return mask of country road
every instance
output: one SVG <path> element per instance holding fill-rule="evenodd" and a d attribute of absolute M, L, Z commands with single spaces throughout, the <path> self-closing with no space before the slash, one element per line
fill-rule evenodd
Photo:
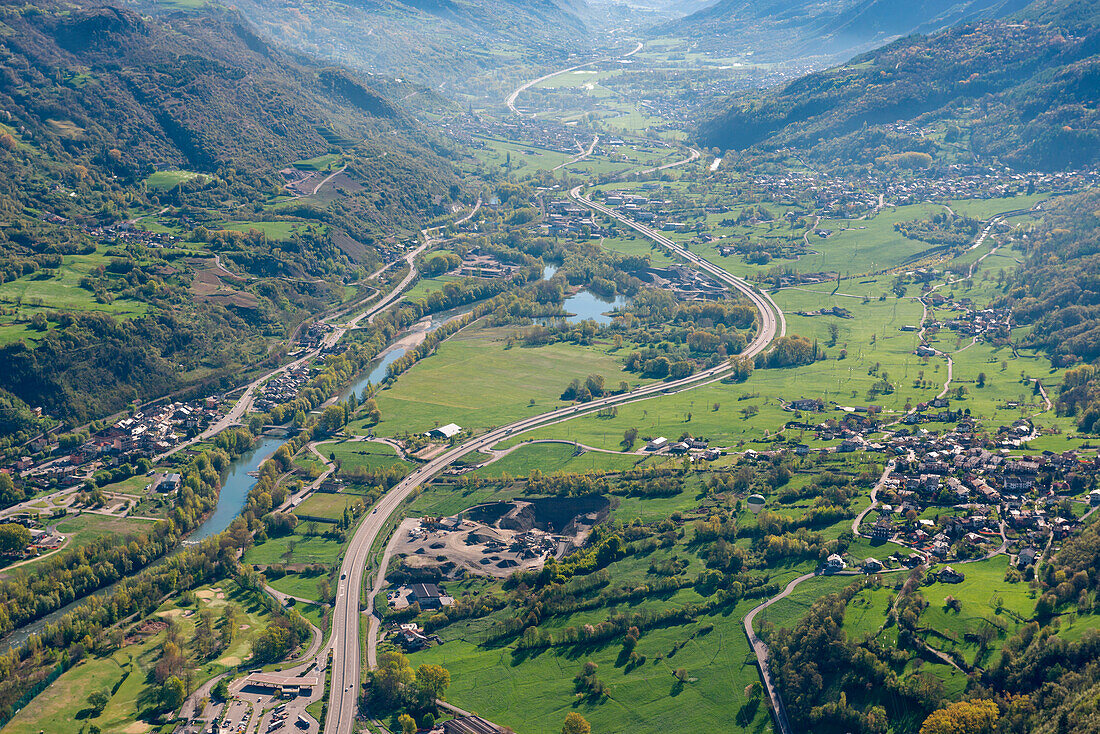
<path fill-rule="evenodd" d="M 295 360 L 265 373 L 245 386 L 244 391 L 230 410 L 198 435 L 177 445 L 152 460 L 157 463 L 189 446 L 202 442 L 239 423 L 251 406 L 260 387 L 274 377 L 307 363 L 320 354 L 322 350 L 335 344 L 349 329 L 354 328 L 365 317 L 369 322 L 378 314 L 401 297 L 404 291 L 418 277 L 414 264 L 415 258 L 429 246 L 430 240 L 403 256 L 409 265 L 409 272 L 398 285 L 385 296 L 346 324 L 338 326 L 324 338 L 320 344 Z M 335 314 L 321 321 L 328 323 L 344 314 Z M 387 267 L 375 272 L 371 277 L 376 279 Z"/>
<path fill-rule="evenodd" d="M 753 623 L 757 615 L 768 607 L 790 595 L 799 584 L 818 575 L 817 572 L 811 572 L 794 579 L 779 593 L 751 610 L 744 618 L 744 628 L 750 644 L 757 659 L 767 695 L 771 703 L 780 734 L 793 734 L 781 697 L 778 693 L 768 663 L 768 647 L 756 634 L 753 628 Z"/>

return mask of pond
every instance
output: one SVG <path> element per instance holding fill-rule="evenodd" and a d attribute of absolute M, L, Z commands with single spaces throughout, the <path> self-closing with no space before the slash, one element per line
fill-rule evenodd
<path fill-rule="evenodd" d="M 563 305 L 564 309 L 571 315 L 564 318 L 567 322 L 575 324 L 590 319 L 601 325 L 608 325 L 613 322 L 609 312 L 629 305 L 630 299 L 621 295 L 608 299 L 585 290 L 565 299 Z"/>

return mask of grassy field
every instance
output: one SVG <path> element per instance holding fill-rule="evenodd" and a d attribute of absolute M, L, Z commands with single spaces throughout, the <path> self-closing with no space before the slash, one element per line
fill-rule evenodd
<path fill-rule="evenodd" d="M 185 170 L 156 171 L 145 178 L 145 183 L 148 188 L 160 191 L 167 191 L 182 183 L 196 178 L 205 179 L 204 175 L 199 173 Z M 179 7 L 200 7 L 205 4 L 205 0 L 175 0 L 174 2 L 168 3 Z"/>
<path fill-rule="evenodd" d="M 533 348 L 507 345 L 506 339 L 516 331 L 510 329 L 472 328 L 463 331 L 445 342 L 434 355 L 420 362 L 399 377 L 396 383 L 379 393 L 376 399 L 383 418 L 376 431 L 381 435 L 397 435 L 407 432 L 424 432 L 435 426 L 452 422 L 468 429 L 478 430 L 563 406 L 560 396 L 572 379 L 595 373 L 604 375 L 610 388 L 625 379 L 632 385 L 641 384 L 638 379 L 622 371 L 618 353 L 608 344 L 584 347 L 562 344 Z M 365 433 L 365 425 L 353 424 L 352 430 Z"/>
<path fill-rule="evenodd" d="M 788 332 L 819 341 L 830 358 L 808 366 L 779 369 L 757 369 L 745 383 L 711 385 L 621 406 L 614 418 L 583 417 L 514 437 L 501 444 L 507 446 L 532 438 L 558 438 L 606 449 L 617 449 L 625 430 L 635 426 L 641 435 L 675 438 L 686 432 L 727 446 L 765 438 L 795 416 L 782 409 L 780 401 L 802 397 L 823 399 L 829 408 L 818 420 L 839 415 L 830 402 L 844 406 L 879 405 L 886 414 L 901 414 L 907 401 L 918 403 L 936 396 L 947 374 L 942 359 L 925 364 L 910 352 L 917 346 L 916 334 L 899 330 L 904 325 L 920 323 L 920 303 L 906 299 L 864 299 L 786 288 L 774 297 L 787 316 Z M 810 311 L 839 305 L 853 313 L 851 319 L 831 316 L 797 316 L 796 311 Z M 872 398 L 871 389 L 885 374 L 895 391 Z M 919 388 L 912 385 L 921 369 L 932 386 Z M 837 326 L 837 343 L 830 348 L 829 324 Z M 864 287 L 877 294 L 885 281 Z M 847 357 L 839 360 L 841 348 L 847 350 Z"/>
<path fill-rule="evenodd" d="M 1004 212 L 1022 209 L 1028 209 L 1040 202 L 1050 198 L 1050 193 L 1037 194 L 995 198 L 989 199 L 967 199 L 951 201 L 949 206 L 958 214 L 977 218 L 985 220 Z"/>
<path fill-rule="evenodd" d="M 930 645 L 945 651 L 959 651 L 969 663 L 974 664 L 978 646 L 976 642 L 965 640 L 965 636 L 988 622 L 1011 634 L 1034 615 L 1035 597 L 1025 582 L 1009 583 L 1004 579 L 1008 564 L 1007 556 L 998 556 L 986 561 L 954 565 L 955 570 L 964 573 L 966 579 L 957 584 L 935 582 L 920 589 L 930 604 L 921 616 L 920 624 L 930 631 L 923 636 Z M 958 612 L 946 607 L 947 596 L 956 597 L 961 603 Z M 1002 637 L 991 643 L 993 649 L 999 649 Z M 985 665 L 994 661 L 979 661 Z"/>
<path fill-rule="evenodd" d="M 280 221 L 271 222 L 261 221 L 229 221 L 216 226 L 217 228 L 245 233 L 254 230 L 263 232 L 269 239 L 277 241 L 289 241 L 295 233 L 303 233 L 318 226 L 309 223 Z M 327 231 L 327 225 L 319 225 L 322 231 Z"/>
<path fill-rule="evenodd" d="M 54 271 L 51 277 L 43 277 L 43 270 L 0 285 L 0 302 L 7 306 L 19 306 L 14 313 L 7 313 L 0 320 L 0 324 L 13 324 L 19 321 L 29 321 L 37 311 L 44 311 L 48 314 L 58 311 L 94 311 L 109 314 L 117 318 L 130 318 L 148 313 L 149 307 L 141 302 L 120 298 L 108 303 L 99 303 L 92 291 L 80 287 L 80 281 L 99 267 L 109 265 L 110 257 L 97 253 L 64 256 L 61 266 Z M 25 329 L 25 325 L 19 323 L 16 328 Z"/>
<path fill-rule="evenodd" d="M 577 456 L 573 445 L 565 443 L 550 443 L 548 444 L 533 444 L 522 446 L 500 459 L 473 472 L 473 476 L 488 477 L 498 477 L 505 473 L 514 476 L 527 476 L 536 468 L 546 474 L 558 472 L 579 473 L 594 471 L 616 471 L 629 469 L 646 461 L 646 457 L 627 454 L 618 455 L 599 452 L 584 452 Z"/>
<path fill-rule="evenodd" d="M 526 144 L 492 138 L 474 138 L 486 146 L 475 151 L 477 159 L 488 168 L 507 171 L 521 177 L 535 174 L 543 170 L 550 170 L 570 160 L 574 155 L 559 152 Z"/>
<path fill-rule="evenodd" d="M 310 563 L 333 564 L 343 555 L 344 543 L 318 535 L 312 536 L 307 534 L 308 521 L 303 521 L 290 535 L 267 539 L 264 543 L 250 547 L 244 555 L 244 562 L 253 564 Z M 317 533 L 323 532 L 326 528 L 324 523 L 317 523 Z"/>
<path fill-rule="evenodd" d="M 451 275 L 442 275 L 432 278 L 421 278 L 405 293 L 404 298 L 411 301 L 417 300 L 425 297 L 433 292 L 442 291 L 444 285 L 451 282 L 463 281 L 463 277 Z"/>
<path fill-rule="evenodd" d="M 334 153 L 328 154 L 309 159 L 300 160 L 290 164 L 294 167 L 302 170 L 315 171 L 329 171 L 338 169 L 345 163 L 342 155 Z"/>
<path fill-rule="evenodd" d="M 21 710 L 5 728 L 5 732 L 20 734 L 39 734 L 43 732 L 79 731 L 84 725 L 93 724 L 105 732 L 122 732 L 136 734 L 153 731 L 153 727 L 139 720 L 148 714 L 153 698 L 149 680 L 166 633 L 159 632 L 105 656 L 90 656 L 65 673 Z M 241 664 L 250 654 L 252 638 L 262 629 L 269 617 L 256 592 L 242 592 L 229 580 L 218 585 L 197 590 L 197 604 L 193 607 L 180 607 L 173 601 L 165 603 L 151 616 L 166 619 L 174 617 L 181 623 L 184 641 L 190 639 L 195 611 L 210 607 L 219 617 L 228 602 L 236 604 L 241 614 L 241 626 L 233 643 L 214 661 L 194 661 L 193 685 L 197 686 L 214 675 Z M 104 690 L 111 694 L 109 704 L 99 716 L 94 716 L 86 701 L 89 692 Z"/>
<path fill-rule="evenodd" d="M 402 460 L 398 455 L 396 449 L 387 444 L 377 442 L 361 441 L 342 441 L 338 442 L 326 442 L 318 445 L 318 450 L 327 458 L 334 456 L 343 468 L 365 467 L 369 469 L 375 469 L 395 467 L 401 467 L 407 472 L 412 470 L 415 466 L 410 462 Z"/>
<path fill-rule="evenodd" d="M 830 230 L 834 233 L 826 239 L 811 235 L 811 247 L 820 254 L 806 256 L 799 261 L 797 269 L 812 271 L 838 271 L 844 274 L 870 273 L 896 267 L 934 247 L 927 243 L 906 238 L 894 230 L 894 225 L 899 222 L 928 218 L 944 209 L 938 205 L 923 204 L 885 209 L 869 220 L 824 220 L 818 225 L 817 230 Z"/>
<path fill-rule="evenodd" d="M 322 573 L 288 573 L 283 577 L 269 580 L 269 585 L 279 591 L 296 597 L 315 600 L 319 598 L 318 584 L 328 574 Z"/>
<path fill-rule="evenodd" d="M 302 518 L 322 518 L 336 521 L 342 517 L 345 509 L 351 509 L 360 498 L 353 495 L 340 493 L 341 494 L 318 493 L 312 495 L 296 507 L 295 514 Z"/>

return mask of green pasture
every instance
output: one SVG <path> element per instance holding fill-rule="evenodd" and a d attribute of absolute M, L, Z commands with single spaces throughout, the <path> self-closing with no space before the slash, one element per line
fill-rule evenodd
<path fill-rule="evenodd" d="M 300 160 L 290 164 L 294 167 L 302 170 L 313 171 L 331 171 L 339 169 L 345 163 L 342 155 L 335 153 L 330 153 L 324 155 L 309 159 Z"/>
<path fill-rule="evenodd" d="M 194 179 L 206 179 L 205 175 L 197 172 L 182 170 L 156 171 L 147 177 L 144 182 L 148 188 L 159 191 L 167 191 L 186 181 Z M 179 7 L 189 7 L 196 8 L 204 6 L 207 0 L 160 0 L 161 2 Z"/>
<path fill-rule="evenodd" d="M 512 476 L 527 476 L 536 468 L 545 474 L 560 472 L 577 473 L 626 470 L 646 461 L 646 457 L 632 454 L 610 454 L 602 452 L 584 451 L 576 456 L 574 445 L 566 443 L 540 443 L 521 446 L 502 458 L 474 471 L 472 475 L 482 477 L 498 477 L 506 473 Z"/>
<path fill-rule="evenodd" d="M 413 366 L 375 397 L 383 418 L 376 431 L 382 435 L 398 435 L 405 432 L 422 433 L 438 425 L 456 423 L 466 429 L 479 430 L 564 406 L 559 397 L 573 378 L 584 378 L 590 374 L 604 374 L 608 388 L 616 388 L 623 379 L 633 387 L 641 383 L 639 379 L 622 371 L 618 353 L 608 344 L 581 347 L 567 344 L 555 344 L 534 348 L 507 344 L 507 340 L 516 330 L 499 328 L 474 328 L 464 330 L 441 345 L 435 354 Z M 357 422 L 351 429 L 362 434 L 367 426 Z"/>

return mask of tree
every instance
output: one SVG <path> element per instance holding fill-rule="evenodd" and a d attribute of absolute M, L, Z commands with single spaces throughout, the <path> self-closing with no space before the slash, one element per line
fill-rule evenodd
<path fill-rule="evenodd" d="M 920 734 L 985 734 L 992 731 L 999 717 L 999 709 L 995 702 L 988 700 L 979 701 L 959 701 L 934 712 L 926 718 L 920 730 Z"/>
<path fill-rule="evenodd" d="M 415 734 L 417 727 L 415 720 L 408 714 L 402 714 L 398 717 L 398 721 L 401 727 L 402 734 Z"/>
<path fill-rule="evenodd" d="M 88 695 L 88 702 L 92 709 L 93 716 L 99 716 L 103 711 L 110 700 L 110 696 L 108 692 L 104 690 L 97 690 Z"/>
<path fill-rule="evenodd" d="M 591 726 L 584 718 L 575 712 L 571 712 L 566 717 L 560 734 L 591 734 Z"/>
<path fill-rule="evenodd" d="M 427 699 L 428 704 L 432 707 L 437 699 L 443 699 L 446 691 L 450 684 L 451 679 L 449 671 L 439 665 L 431 664 L 422 664 L 416 670 L 416 684 L 423 698 Z"/>
<path fill-rule="evenodd" d="M 0 525 L 0 552 L 9 552 L 20 551 L 30 545 L 31 537 L 29 530 L 21 525 L 11 523 Z"/>
<path fill-rule="evenodd" d="M 332 405 L 325 408 L 322 414 L 320 422 L 322 430 L 331 435 L 342 429 L 346 421 L 346 413 L 342 406 Z"/>
<path fill-rule="evenodd" d="M 290 633 L 287 628 L 276 625 L 270 625 L 257 636 L 252 645 L 254 662 L 262 664 L 277 661 L 286 656 L 290 649 Z"/>
<path fill-rule="evenodd" d="M 632 427 L 625 430 L 623 439 L 621 443 L 623 450 L 629 452 L 635 445 L 638 435 L 638 428 Z"/>
<path fill-rule="evenodd" d="M 412 668 L 406 656 L 399 652 L 394 651 L 385 653 L 379 657 L 379 666 L 372 678 L 372 685 L 374 693 L 385 705 L 394 706 L 399 702 L 405 690 L 414 684 L 415 676 Z"/>
<path fill-rule="evenodd" d="M 185 687 L 183 681 L 178 677 L 173 675 L 162 684 L 158 696 L 162 711 L 171 711 L 179 708 L 183 703 L 186 697 Z"/>

